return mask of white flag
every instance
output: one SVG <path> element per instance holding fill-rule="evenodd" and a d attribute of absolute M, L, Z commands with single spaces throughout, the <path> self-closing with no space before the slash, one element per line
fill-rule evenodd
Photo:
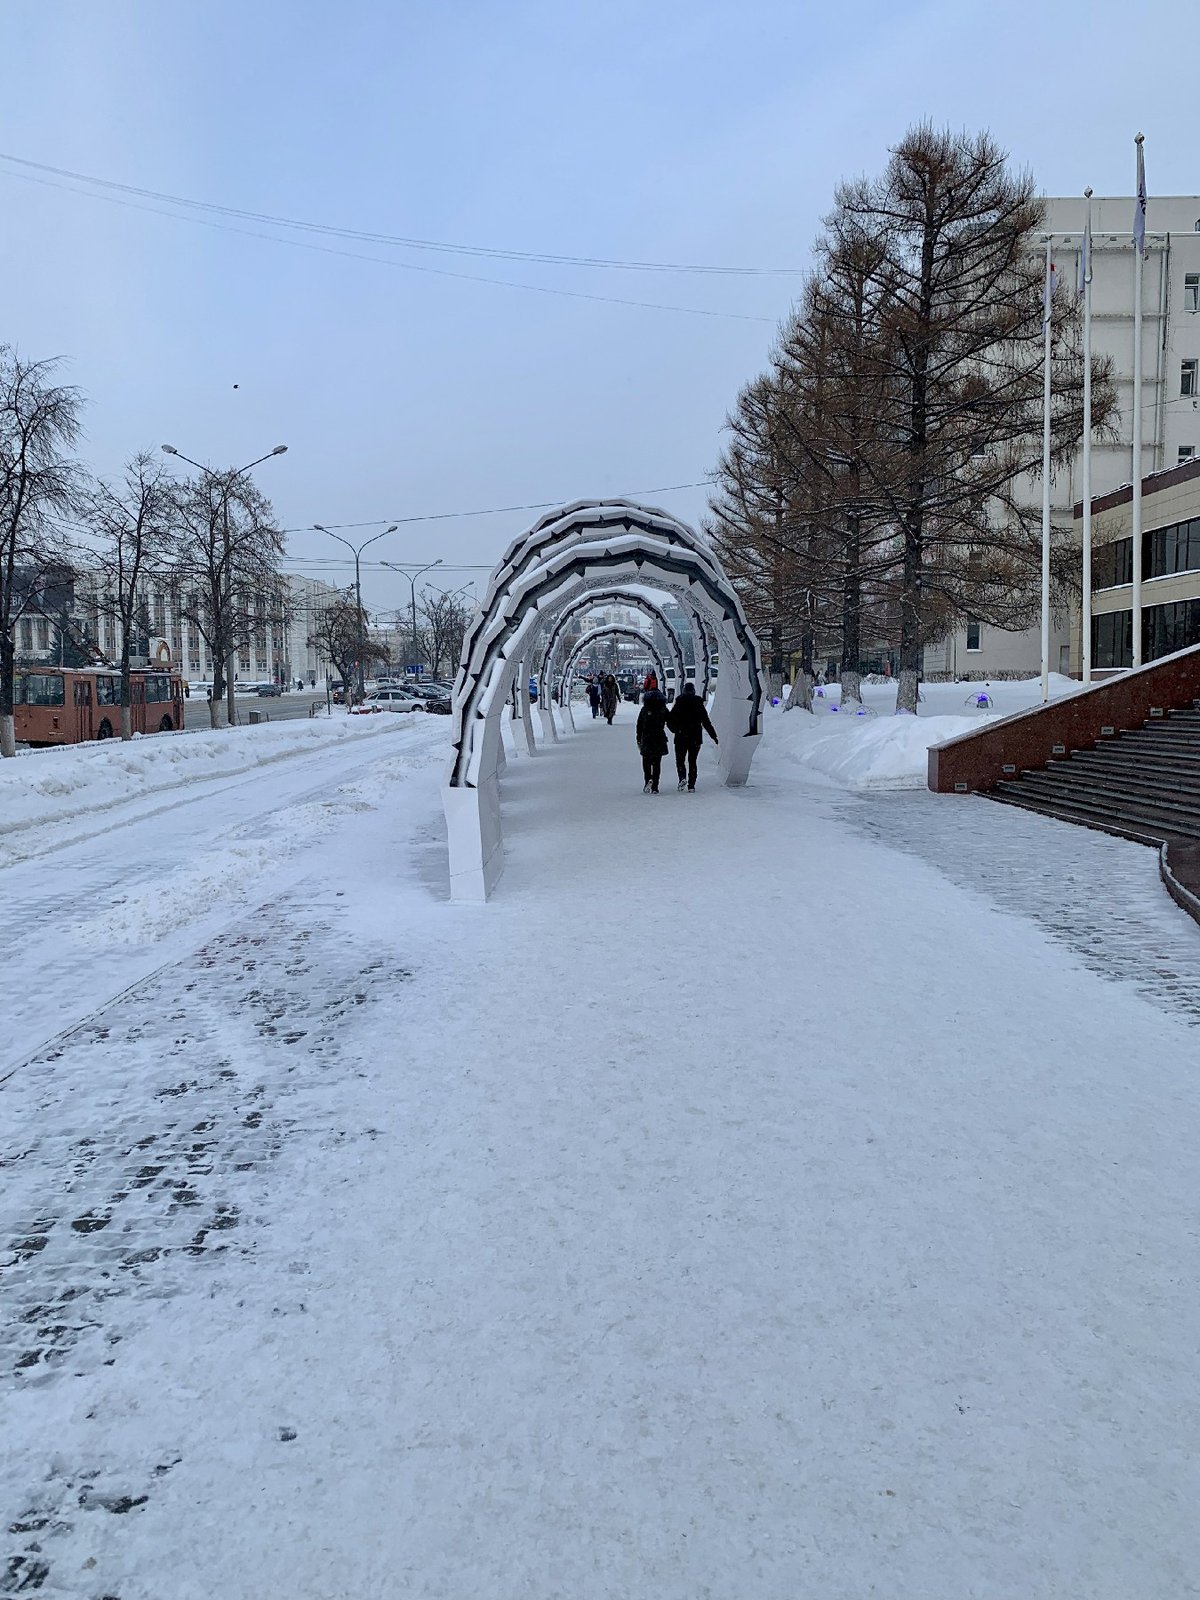
<path fill-rule="evenodd" d="M 1147 196 L 1144 163 L 1143 144 L 1140 135 L 1136 142 L 1137 154 L 1137 186 L 1133 230 L 1134 246 L 1144 257 L 1146 253 L 1145 241 L 1147 213 Z"/>
<path fill-rule="evenodd" d="M 1087 207 L 1084 230 L 1079 253 L 1077 279 L 1077 293 L 1082 296 L 1086 286 L 1091 280 L 1092 274 L 1091 247 L 1092 243 L 1090 205 L 1090 200 Z"/>

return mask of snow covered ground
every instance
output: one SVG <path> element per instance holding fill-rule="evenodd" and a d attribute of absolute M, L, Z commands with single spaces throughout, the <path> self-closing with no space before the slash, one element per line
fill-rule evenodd
<path fill-rule="evenodd" d="M 769 708 L 766 715 L 767 732 L 773 748 L 810 774 L 819 774 L 849 789 L 864 790 L 926 787 L 928 747 L 969 731 L 983 723 L 1030 708 L 1040 703 L 1040 679 L 996 683 L 923 684 L 917 717 L 895 715 L 896 685 L 864 683 L 862 706 L 842 709 L 838 684 L 818 690 L 812 715 Z M 1079 690 L 1080 683 L 1053 673 L 1050 682 L 1051 699 Z"/>
<path fill-rule="evenodd" d="M 489 907 L 450 906 L 438 795 L 446 721 L 412 724 L 177 792 L 187 814 L 127 822 L 95 840 L 4 867 L 5 1013 L 23 1018 L 0 1094 L 0 1526 L 8 1530 L 0 1592 L 129 1600 L 333 1600 L 337 1597 L 652 1597 L 1172 1600 L 1197 1591 L 1200 1274 L 1196 1257 L 1200 933 L 1161 893 L 1151 851 L 972 798 L 852 793 L 808 779 L 782 736 L 763 746 L 746 790 L 718 790 L 707 754 L 697 795 L 642 796 L 630 707 L 538 756 L 512 759 L 504 786 L 508 869 Z M 115 999 L 116 951 L 153 977 Z"/>

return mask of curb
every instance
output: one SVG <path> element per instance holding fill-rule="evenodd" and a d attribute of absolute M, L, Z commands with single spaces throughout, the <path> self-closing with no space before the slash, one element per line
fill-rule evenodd
<path fill-rule="evenodd" d="M 1170 845 L 1169 841 L 1163 841 L 1159 851 L 1159 868 L 1160 876 L 1169 893 L 1178 905 L 1200 924 L 1200 897 L 1180 881 L 1172 867 L 1169 857 Z"/>

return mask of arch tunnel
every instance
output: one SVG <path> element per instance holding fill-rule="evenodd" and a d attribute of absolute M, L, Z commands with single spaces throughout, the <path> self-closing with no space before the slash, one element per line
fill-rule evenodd
<path fill-rule="evenodd" d="M 452 900 L 485 901 L 504 869 L 500 781 L 505 764 L 502 730 L 505 709 L 515 702 L 530 753 L 535 752 L 528 688 L 531 670 L 541 669 L 540 684 L 548 685 L 570 622 L 598 604 L 619 601 L 665 622 L 672 664 L 682 678 L 685 670 L 682 646 L 664 611 L 641 591 L 667 592 L 676 600 L 691 629 L 699 692 L 711 695 L 710 713 L 719 736 L 718 765 L 724 785 L 744 785 L 761 734 L 762 680 L 760 650 L 732 584 L 711 547 L 691 527 L 664 511 L 623 500 L 577 501 L 547 514 L 507 547 L 465 636 L 453 697 L 451 758 L 442 791 L 447 823 Z M 538 696 L 538 711 L 548 743 L 561 734 L 549 693 Z M 719 662 L 714 685 L 712 677 L 714 641 Z"/>

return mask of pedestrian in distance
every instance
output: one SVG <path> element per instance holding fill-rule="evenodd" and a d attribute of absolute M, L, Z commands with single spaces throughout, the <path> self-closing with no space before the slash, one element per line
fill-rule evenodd
<path fill-rule="evenodd" d="M 681 694 L 667 714 L 667 722 L 674 734 L 674 746 L 679 790 L 695 791 L 697 778 L 697 761 L 704 734 L 708 734 L 715 744 L 719 741 L 702 699 L 696 693 L 694 684 L 689 681 L 684 684 Z"/>
<path fill-rule="evenodd" d="M 601 699 L 600 686 L 590 677 L 587 682 L 587 695 L 591 708 L 592 719 L 598 718 L 600 709 Z"/>
<path fill-rule="evenodd" d="M 620 692 L 615 677 L 610 673 L 604 678 L 601 690 L 601 707 L 607 723 L 611 726 L 620 700 Z"/>
<path fill-rule="evenodd" d="M 667 725 L 668 709 L 666 700 L 657 686 L 656 680 L 651 675 L 644 690 L 636 726 L 636 738 L 642 761 L 645 793 L 658 793 L 662 760 L 668 749 Z"/>

